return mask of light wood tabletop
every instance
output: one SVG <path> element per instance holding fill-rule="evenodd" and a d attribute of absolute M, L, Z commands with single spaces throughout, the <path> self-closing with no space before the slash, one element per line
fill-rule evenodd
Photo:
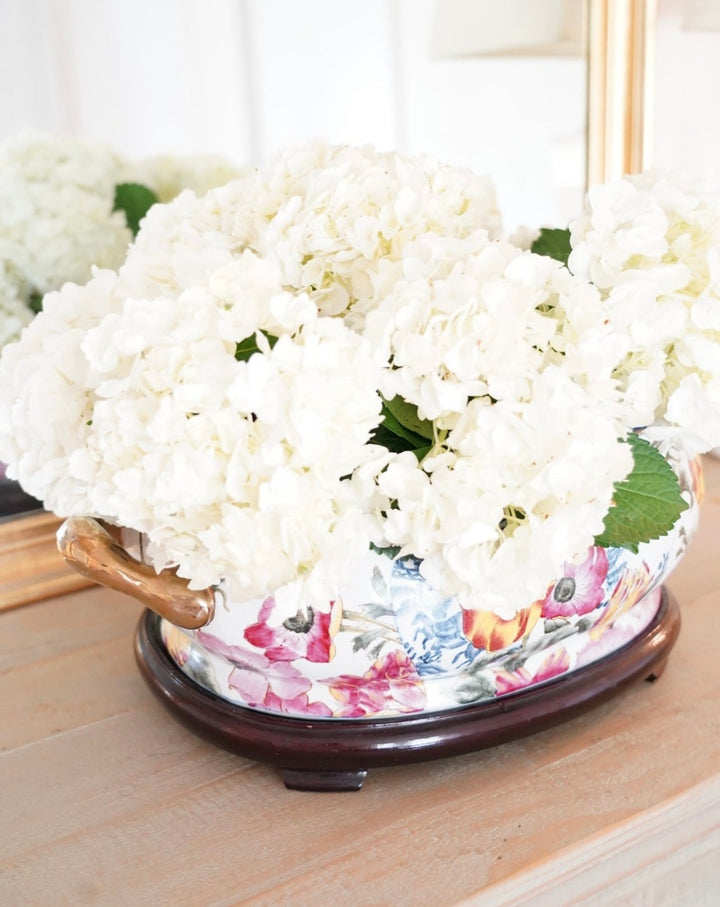
<path fill-rule="evenodd" d="M 361 792 L 311 793 L 285 790 L 277 771 L 216 749 L 179 725 L 146 688 L 133 659 L 133 632 L 142 610 L 135 601 L 95 586 L 0 613 L 0 825 L 0 903 L 4 905 L 262 905 L 547 904 L 720 904 L 720 460 L 705 461 L 707 491 L 699 531 L 668 585 L 680 602 L 684 625 L 665 672 L 656 684 L 637 683 L 608 702 L 558 727 L 493 749 L 423 764 L 371 770 Z"/>

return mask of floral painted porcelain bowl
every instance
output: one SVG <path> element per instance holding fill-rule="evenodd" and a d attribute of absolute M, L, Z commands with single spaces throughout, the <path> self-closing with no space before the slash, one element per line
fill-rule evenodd
<path fill-rule="evenodd" d="M 430 158 L 312 141 L 280 152 L 265 165 L 201 197 L 189 192 L 150 208 L 119 271 L 97 269 L 84 287 L 70 283 L 42 298 L 42 311 L 0 356 L 0 457 L 29 493 L 66 520 L 60 549 L 90 575 L 140 598 L 164 617 L 163 643 L 182 673 L 161 653 L 175 679 L 195 678 L 206 689 L 263 715 L 345 719 L 370 729 L 373 717 L 452 712 L 544 683 L 574 672 L 579 684 L 592 673 L 578 670 L 651 628 L 661 584 L 680 555 L 694 524 L 692 469 L 666 452 L 682 445 L 691 457 L 720 444 L 719 205 L 691 181 L 648 172 L 592 189 L 579 216 L 565 228 L 506 234 L 490 179 Z M 118 545 L 105 526 L 127 527 L 141 538 L 140 559 Z"/>
<path fill-rule="evenodd" d="M 506 621 L 491 612 L 464 608 L 456 599 L 439 596 L 419 574 L 419 563 L 413 556 L 395 560 L 369 550 L 364 572 L 333 601 L 310 605 L 286 593 L 234 607 L 219 603 L 211 622 L 199 630 L 184 630 L 163 619 L 160 632 L 168 653 L 185 674 L 202 687 L 231 702 L 263 712 L 316 719 L 372 718 L 436 712 L 486 701 L 557 678 L 588 665 L 628 644 L 649 626 L 660 606 L 662 583 L 676 565 L 696 527 L 703 482 L 698 461 L 676 456 L 673 463 L 689 505 L 668 535 L 640 546 L 637 554 L 622 548 L 592 547 L 581 564 L 569 565 L 543 598 Z"/>

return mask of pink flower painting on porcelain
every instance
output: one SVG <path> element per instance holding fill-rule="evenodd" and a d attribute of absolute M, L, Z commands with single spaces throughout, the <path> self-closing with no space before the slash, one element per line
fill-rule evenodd
<path fill-rule="evenodd" d="M 604 594 L 603 588 L 608 572 L 608 559 L 605 549 L 593 546 L 589 551 L 587 557 L 578 565 L 565 563 L 562 577 L 552 586 L 542 604 L 542 617 L 549 618 L 579 616 L 587 614 L 594 610 L 602 603 Z"/>
<path fill-rule="evenodd" d="M 566 650 L 560 648 L 551 652 L 535 670 L 529 670 L 526 666 L 513 672 L 509 671 L 500 671 L 496 676 L 496 692 L 498 696 L 504 695 L 550 680 L 567 672 L 571 668 L 569 655 Z"/>
<path fill-rule="evenodd" d="M 413 664 L 403 652 L 395 651 L 376 661 L 362 676 L 344 675 L 326 680 L 333 695 L 342 704 L 335 717 L 357 718 L 386 713 L 403 713 L 421 711 L 425 704 L 426 696 L 423 683 Z"/>
<path fill-rule="evenodd" d="M 266 657 L 271 661 L 292 661 L 298 658 L 304 658 L 311 662 L 324 663 L 331 661 L 334 654 L 333 639 L 340 625 L 342 609 L 338 601 L 330 601 L 329 610 L 322 611 L 308 604 L 304 607 L 299 607 L 294 615 L 278 620 L 276 616 L 277 609 L 274 597 L 270 596 L 263 603 L 259 613 L 257 622 L 250 625 L 244 630 L 244 638 L 254 646 L 265 650 Z"/>
<path fill-rule="evenodd" d="M 208 651 L 225 659 L 233 665 L 227 679 L 228 687 L 248 706 L 279 713 L 311 714 L 320 717 L 329 717 L 332 711 L 322 702 L 311 702 L 307 694 L 311 690 L 312 682 L 296 667 L 288 661 L 272 661 L 263 654 L 236 646 L 228 645 L 216 637 L 200 631 L 197 638 Z"/>

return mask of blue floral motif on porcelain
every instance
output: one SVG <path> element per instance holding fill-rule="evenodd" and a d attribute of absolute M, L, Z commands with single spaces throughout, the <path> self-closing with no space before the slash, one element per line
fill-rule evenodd
<path fill-rule="evenodd" d="M 420 676 L 424 677 L 455 672 L 472 663 L 480 653 L 462 632 L 462 611 L 456 598 L 441 597 L 420 575 L 420 559 L 409 556 L 394 562 L 390 576 L 389 589 L 393 604 L 395 622 L 404 647 Z"/>

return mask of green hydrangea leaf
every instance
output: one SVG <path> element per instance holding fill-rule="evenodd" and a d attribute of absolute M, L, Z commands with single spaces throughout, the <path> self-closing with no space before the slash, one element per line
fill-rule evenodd
<path fill-rule="evenodd" d="M 410 434 L 406 437 L 391 430 L 383 421 L 373 431 L 369 439 L 369 443 L 381 446 L 394 453 L 400 453 L 406 451 L 412 451 L 420 462 L 428 454 L 432 446 L 423 440 Z M 402 427 L 398 427 L 401 432 Z"/>
<path fill-rule="evenodd" d="M 394 435 L 406 442 L 402 449 L 412 449 L 426 444 L 426 439 L 407 428 L 388 410 L 383 405 L 383 418 L 381 426 Z"/>
<path fill-rule="evenodd" d="M 398 395 L 390 400 L 383 399 L 383 411 L 385 415 L 389 414 L 402 428 L 410 431 L 413 435 L 433 441 L 434 437 L 433 425 L 432 421 L 421 419 L 418 414 L 417 406 L 408 402 Z"/>
<path fill-rule="evenodd" d="M 632 433 L 627 440 L 632 449 L 634 466 L 629 476 L 615 487 L 614 502 L 605 519 L 603 532 L 595 540 L 595 544 L 604 547 L 622 547 L 637 553 L 639 544 L 666 535 L 688 505 L 682 496 L 678 478 L 665 458 L 650 443 Z"/>
<path fill-rule="evenodd" d="M 428 454 L 432 447 L 432 443 L 427 439 L 415 433 L 401 424 L 387 408 L 383 402 L 382 420 L 372 433 L 369 440 L 370 443 L 379 445 L 394 453 L 400 453 L 406 451 L 412 451 L 420 462 Z"/>
<path fill-rule="evenodd" d="M 135 237 L 139 229 L 140 222 L 152 205 L 158 202 L 158 198 L 152 190 L 142 184 L 134 183 L 123 183 L 116 185 L 113 211 L 124 211 L 127 225 Z"/>
<path fill-rule="evenodd" d="M 541 228 L 539 237 L 533 243 L 531 247 L 531 252 L 541 255 L 547 256 L 556 260 L 567 266 L 569 256 L 571 251 L 570 238 L 570 231 L 567 229 Z"/>
<path fill-rule="evenodd" d="M 257 342 L 256 334 L 253 334 L 236 344 L 235 358 L 239 361 L 247 361 L 253 353 L 260 352 Z M 259 331 L 267 340 L 271 349 L 279 339 L 278 338 L 264 331 Z"/>

